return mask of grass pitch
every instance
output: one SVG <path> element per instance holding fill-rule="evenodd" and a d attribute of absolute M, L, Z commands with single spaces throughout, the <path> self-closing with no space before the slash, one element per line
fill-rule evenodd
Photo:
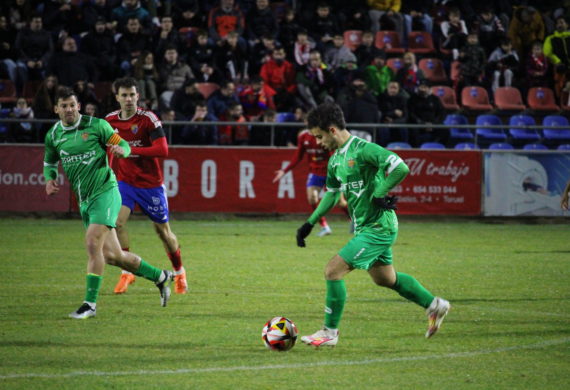
<path fill-rule="evenodd" d="M 341 336 L 337 348 L 315 350 L 300 343 L 287 353 L 271 352 L 263 346 L 260 335 L 263 324 L 273 316 L 285 315 L 296 323 L 302 335 L 315 332 L 322 324 L 324 300 L 323 265 L 350 239 L 347 222 L 332 222 L 333 235 L 321 239 L 312 234 L 305 249 L 295 247 L 294 234 L 301 221 L 240 220 L 222 221 L 172 221 L 172 227 L 182 245 L 183 260 L 189 273 L 190 294 L 173 296 L 167 308 L 160 307 L 157 288 L 140 277 L 124 296 L 111 293 L 120 270 L 107 266 L 96 318 L 80 321 L 66 318 L 83 300 L 86 259 L 81 221 L 6 219 L 0 221 L 0 262 L 3 271 L 0 286 L 0 389 L 428 389 L 566 389 L 570 380 L 570 229 L 568 225 L 485 224 L 478 222 L 432 222 L 402 221 L 394 255 L 396 269 L 413 275 L 435 294 L 451 300 L 452 309 L 439 333 L 429 340 L 424 339 L 427 321 L 423 310 L 387 289 L 376 287 L 364 271 L 354 271 L 346 279 L 349 296 L 341 326 Z M 148 221 L 134 220 L 130 221 L 131 249 L 156 266 L 170 265 Z"/>

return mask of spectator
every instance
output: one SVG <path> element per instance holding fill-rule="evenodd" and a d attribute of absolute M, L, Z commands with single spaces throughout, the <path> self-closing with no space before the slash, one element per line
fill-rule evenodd
<path fill-rule="evenodd" d="M 368 9 L 362 0 L 345 6 L 341 12 L 341 16 L 343 28 L 342 29 L 343 31 L 350 30 L 361 30 L 367 31 L 371 29 L 371 22 L 370 18 L 368 14 Z"/>
<path fill-rule="evenodd" d="M 421 81 L 425 79 L 423 72 L 419 69 L 416 63 L 416 59 L 415 54 L 410 52 L 406 52 L 403 56 L 403 66 L 396 75 L 396 79 L 400 84 L 404 90 L 410 94 L 414 93 L 419 85 Z"/>
<path fill-rule="evenodd" d="M 239 103 L 239 100 L 236 95 L 236 88 L 235 84 L 231 81 L 226 81 L 221 84 L 221 88 L 210 95 L 208 99 L 208 111 L 217 118 L 221 117 L 223 113 L 227 111 L 230 104 L 235 103 Z"/>
<path fill-rule="evenodd" d="M 251 83 L 240 92 L 239 96 L 245 115 L 248 120 L 256 120 L 262 113 L 268 109 L 275 110 L 275 105 L 273 99 L 275 92 L 272 88 L 266 85 L 260 76 L 255 76 L 251 79 Z"/>
<path fill-rule="evenodd" d="M 347 123 L 379 123 L 380 117 L 377 105 L 377 101 L 373 94 L 369 91 L 363 78 L 356 78 L 341 91 L 340 90 L 337 102 L 344 112 Z M 368 138 L 367 134 L 372 138 L 373 128 L 360 128 L 357 126 L 352 126 L 353 129 L 365 132 L 364 136 Z"/>
<path fill-rule="evenodd" d="M 271 59 L 272 54 L 274 49 L 280 46 L 271 35 L 267 34 L 267 35 L 262 36 L 261 42 L 255 45 L 252 49 L 250 55 L 250 67 L 249 72 L 250 76 L 253 76 L 259 74 L 262 65 Z"/>
<path fill-rule="evenodd" d="M 344 45 L 344 40 L 343 35 L 339 33 L 333 36 L 333 46 L 328 49 L 325 54 L 324 59 L 326 64 L 330 67 L 332 71 L 336 70 L 340 65 L 350 61 L 357 62 L 356 57 L 349 48 Z"/>
<path fill-rule="evenodd" d="M 493 51 L 488 60 L 488 64 L 489 68 L 492 73 L 492 87 L 493 93 L 500 85 L 500 80 L 503 79 L 503 86 L 510 87 L 512 84 L 513 77 L 519 65 L 519 58 L 517 53 L 513 50 L 513 46 L 509 38 L 503 38 L 500 43 L 500 46 Z"/>
<path fill-rule="evenodd" d="M 243 35 L 244 29 L 244 17 L 238 6 L 234 6 L 234 0 L 220 0 L 220 6 L 212 9 L 209 14 L 208 22 L 209 36 L 216 42 L 224 39 L 229 32 L 233 31 L 237 32 L 240 36 Z"/>
<path fill-rule="evenodd" d="M 334 100 L 331 96 L 334 87 L 332 74 L 326 65 L 322 62 L 320 53 L 314 49 L 310 54 L 308 64 L 302 67 L 300 71 L 296 74 L 297 88 L 300 95 L 303 99 L 305 104 L 312 108 L 323 102 L 333 102 Z"/>
<path fill-rule="evenodd" d="M 78 80 L 73 84 L 73 89 L 77 96 L 78 101 L 82 107 L 86 106 L 88 103 L 92 103 L 97 104 L 98 102 L 94 92 L 93 85 L 88 83 L 83 80 Z"/>
<path fill-rule="evenodd" d="M 481 46 L 483 47 L 488 56 L 494 49 L 497 42 L 505 36 L 505 30 L 498 16 L 495 15 L 492 7 L 488 6 L 488 7 L 483 8 L 476 18 L 474 26 L 474 30 L 478 35 Z"/>
<path fill-rule="evenodd" d="M 558 17 L 556 20 L 556 29 L 552 35 L 550 35 L 545 39 L 543 48 L 545 56 L 546 56 L 555 69 L 554 78 L 554 84 L 556 95 L 560 98 L 562 90 L 565 86 L 566 82 L 570 79 L 570 50 L 566 49 L 570 46 L 570 32 L 568 29 L 569 25 L 565 17 Z"/>
<path fill-rule="evenodd" d="M 312 18 L 305 27 L 306 27 L 309 32 L 311 37 L 317 42 L 317 48 L 324 50 L 332 45 L 333 36 L 342 32 L 338 21 L 335 15 L 331 13 L 331 7 L 326 3 L 318 3 L 316 11 L 316 18 Z"/>
<path fill-rule="evenodd" d="M 59 87 L 57 77 L 53 75 L 48 75 L 41 83 L 33 100 L 32 107 L 36 118 L 43 119 L 55 119 L 57 116 L 54 111 L 55 99 L 56 94 Z"/>
<path fill-rule="evenodd" d="M 85 115 L 89 116 L 98 117 L 98 108 L 96 104 L 94 103 L 87 103 L 83 108 Z"/>
<path fill-rule="evenodd" d="M 10 80 L 14 83 L 18 95 L 21 95 L 23 88 L 23 83 L 26 77 L 27 71 L 26 65 L 24 62 L 17 60 L 17 52 L 15 49 L 16 36 L 17 32 L 8 23 L 6 16 L 1 15 L 0 18 L 0 63 L 2 66 L 2 73 L 5 73 Z"/>
<path fill-rule="evenodd" d="M 81 20 L 81 11 L 78 5 L 73 3 L 69 0 L 52 0 L 50 1 L 45 1 L 42 14 L 45 28 L 55 37 L 59 36 L 60 32 L 65 31 L 70 35 L 75 35 L 84 31 L 84 25 Z"/>
<path fill-rule="evenodd" d="M 26 27 L 28 20 L 29 15 L 31 15 L 32 11 L 31 1 L 25 0 L 14 0 L 16 1 L 11 1 L 7 8 L 6 14 L 9 20 L 9 24 L 19 31 Z"/>
<path fill-rule="evenodd" d="M 121 69 L 125 73 L 130 73 L 137 59 L 144 50 L 151 50 L 150 43 L 147 35 L 142 32 L 142 27 L 139 21 L 136 17 L 130 17 L 127 22 L 126 27 L 126 32 L 123 33 L 117 44 L 117 51 Z"/>
<path fill-rule="evenodd" d="M 271 145 L 271 132 L 273 131 L 275 134 L 274 139 L 274 143 L 276 143 L 280 132 L 285 129 L 282 127 L 277 127 L 270 125 L 276 123 L 277 113 L 273 109 L 269 109 L 264 111 L 257 122 L 265 123 L 263 125 L 257 124 L 251 126 L 250 137 L 249 145 L 261 145 L 266 146 Z"/>
<path fill-rule="evenodd" d="M 160 29 L 154 34 L 153 39 L 153 52 L 157 58 L 163 58 L 166 47 L 174 47 L 180 52 L 182 45 L 181 39 L 178 30 L 174 29 L 173 20 L 171 16 L 161 16 Z"/>
<path fill-rule="evenodd" d="M 378 97 L 378 107 L 381 113 L 381 122 L 389 124 L 400 124 L 407 123 L 408 119 L 408 107 L 407 109 L 408 96 L 401 90 L 397 81 L 390 81 L 385 92 Z M 403 142 L 408 142 L 408 129 L 404 128 L 391 129 L 387 128 L 381 128 L 378 132 L 377 142 L 382 145 L 386 145 L 390 142 L 398 141 Z"/>
<path fill-rule="evenodd" d="M 242 47 L 238 45 L 238 36 L 237 32 L 233 31 L 228 33 L 225 40 L 214 51 L 214 66 L 221 71 L 224 78 L 239 83 L 248 79 L 248 57 L 246 51 L 242 49 Z"/>
<path fill-rule="evenodd" d="M 158 109 L 158 101 L 157 86 L 159 82 L 159 74 L 154 61 L 154 56 L 152 52 L 148 51 L 143 51 L 135 63 L 133 73 L 134 77 L 137 81 L 138 85 L 137 89 L 140 95 L 139 104 L 145 108 L 149 108 L 154 111 Z"/>
<path fill-rule="evenodd" d="M 365 68 L 365 80 L 369 90 L 376 96 L 380 96 L 386 89 L 389 82 L 393 80 L 395 76 L 391 68 L 386 65 L 385 60 L 385 53 L 379 50 L 373 59 L 372 63 Z"/>
<path fill-rule="evenodd" d="M 47 68 L 48 73 L 53 74 L 58 78 L 60 85 L 72 87 L 77 81 L 83 81 L 91 83 L 95 81 L 95 66 L 86 55 L 77 51 L 77 45 L 75 39 L 71 37 L 68 37 L 63 40 L 62 47 L 62 51 L 55 54 L 51 59 Z"/>
<path fill-rule="evenodd" d="M 463 86 L 478 85 L 484 73 L 486 62 L 485 50 L 478 44 L 478 37 L 476 33 L 472 31 L 467 38 L 467 43 L 459 53 L 459 59 L 460 63 L 459 70 L 459 75 L 460 79 L 458 83 L 458 89 L 460 92 Z"/>
<path fill-rule="evenodd" d="M 95 28 L 97 21 L 101 19 L 105 21 L 107 30 L 112 32 L 114 24 L 111 20 L 111 13 L 112 11 L 107 3 L 107 0 L 94 0 L 92 1 L 81 1 L 81 7 L 82 21 L 85 26 L 88 27 L 88 30 Z"/>
<path fill-rule="evenodd" d="M 280 22 L 279 27 L 278 41 L 284 46 L 287 54 L 291 60 L 294 56 L 293 52 L 295 42 L 298 36 L 299 31 L 303 30 L 306 32 L 297 22 L 295 18 L 295 10 L 288 8 L 285 13 L 284 19 Z"/>
<path fill-rule="evenodd" d="M 334 91 L 335 95 L 344 87 L 351 84 L 353 80 L 358 79 L 363 79 L 364 77 L 363 72 L 359 69 L 355 57 L 341 64 L 333 73 L 333 79 Z"/>
<path fill-rule="evenodd" d="M 250 130 L 248 125 L 238 124 L 229 124 L 227 125 L 222 125 L 218 126 L 219 142 L 220 145 L 249 145 Z M 243 108 L 240 103 L 234 102 L 229 104 L 227 111 L 220 116 L 220 121 L 229 122 L 246 122 L 246 119 L 243 115 Z"/>
<path fill-rule="evenodd" d="M 200 71 L 201 66 L 205 63 L 209 64 L 213 64 L 214 58 L 214 47 L 209 42 L 208 35 L 207 31 L 203 30 L 198 30 L 197 35 L 196 44 L 191 47 L 189 51 L 189 56 L 188 56 L 190 65 L 193 71 L 197 73 Z"/>
<path fill-rule="evenodd" d="M 275 48 L 272 54 L 272 58 L 261 67 L 260 75 L 265 83 L 275 91 L 274 101 L 277 111 L 290 111 L 292 107 L 296 102 L 295 95 L 297 89 L 295 81 L 296 73 L 293 65 L 285 59 L 285 50 L 282 48 Z"/>
<path fill-rule="evenodd" d="M 24 121 L 27 119 L 34 119 L 34 114 L 33 109 L 29 107 L 25 98 L 21 97 L 16 100 L 16 105 L 12 110 L 8 116 L 11 118 L 20 120 L 16 123 L 11 123 L 9 129 L 10 134 L 8 137 L 8 141 L 17 142 L 34 142 L 34 131 L 32 123 Z"/>
<path fill-rule="evenodd" d="M 292 147 L 296 146 L 298 135 L 299 128 L 295 126 L 289 126 L 285 127 L 279 127 L 275 129 L 275 146 L 287 146 Z M 306 120 L 307 113 L 302 106 L 296 106 L 292 111 L 293 115 L 287 118 L 284 122 L 292 122 L 304 124 Z"/>
<path fill-rule="evenodd" d="M 464 46 L 468 32 L 465 21 L 461 19 L 461 14 L 458 8 L 451 8 L 448 15 L 448 19 L 440 24 L 443 40 L 441 46 L 446 49 L 452 51 L 452 56 L 453 60 L 457 60 L 459 56 L 459 50 Z"/>
<path fill-rule="evenodd" d="M 115 64 L 117 59 L 115 42 L 112 33 L 106 27 L 106 21 L 103 17 L 99 17 L 96 22 L 93 29 L 83 36 L 80 46 L 81 52 L 88 56 L 89 60 L 94 64 L 96 71 L 97 79 L 105 81 L 114 80 L 117 75 L 117 68 Z"/>
<path fill-rule="evenodd" d="M 200 122 L 209 121 L 215 121 L 218 119 L 210 113 L 208 111 L 207 103 L 203 99 L 196 102 L 195 108 L 190 120 L 195 123 L 184 126 L 181 132 L 180 141 L 185 144 L 200 145 L 218 145 L 218 129 L 216 126 L 203 124 Z"/>
<path fill-rule="evenodd" d="M 433 20 L 429 14 L 433 6 L 434 0 L 407 0 L 403 2 L 401 11 L 403 15 L 405 27 L 405 36 L 408 36 L 411 31 L 425 31 L 432 35 L 433 27 Z"/>
<path fill-rule="evenodd" d="M 526 83 L 527 87 L 547 87 L 549 83 L 547 75 L 548 75 L 549 68 L 547 59 L 543 51 L 543 44 L 537 40 L 532 46 L 531 52 L 527 58 L 526 63 Z"/>
<path fill-rule="evenodd" d="M 15 47 L 18 53 L 18 60 L 26 64 L 27 71 L 21 84 L 25 84 L 28 78 L 35 80 L 42 79 L 42 74 L 52 55 L 54 49 L 50 34 L 42 28 L 43 24 L 41 15 L 33 15 L 30 20 L 29 27 L 20 29 L 16 39 Z"/>
<path fill-rule="evenodd" d="M 219 70 L 208 63 L 204 63 L 200 65 L 200 69 L 196 74 L 196 82 L 208 82 L 212 83 L 221 84 L 225 80 L 223 76 Z"/>
<path fill-rule="evenodd" d="M 435 130 L 431 125 L 441 123 L 444 113 L 444 109 L 440 99 L 436 96 L 432 95 L 430 87 L 427 80 L 422 80 L 418 87 L 418 91 L 412 95 L 408 102 L 408 110 L 410 123 L 426 125 L 424 128 L 415 128 L 410 130 L 410 136 L 413 146 L 418 147 L 423 143 L 428 142 L 440 142 L 446 144 L 448 137 L 448 129 Z"/>
<path fill-rule="evenodd" d="M 196 80 L 191 79 L 186 81 L 182 87 L 176 90 L 172 98 L 171 105 L 172 109 L 176 112 L 176 116 L 185 120 L 191 119 L 195 113 L 197 104 L 204 101 L 204 96 L 199 91 L 196 85 Z"/>
<path fill-rule="evenodd" d="M 275 39 L 278 34 L 278 25 L 276 20 L 269 5 L 269 0 L 256 0 L 255 7 L 251 8 L 247 14 L 246 19 L 247 38 L 252 46 L 260 42 L 261 37 L 266 34 L 271 34 Z"/>
<path fill-rule="evenodd" d="M 161 83 L 161 88 L 163 91 L 160 96 L 160 104 L 164 107 L 170 108 L 170 102 L 174 93 L 174 91 L 181 87 L 187 80 L 195 78 L 192 71 L 188 65 L 179 61 L 178 52 L 175 47 L 167 47 L 165 51 L 163 64 L 160 69 L 159 75 L 159 79 Z"/>
<path fill-rule="evenodd" d="M 207 28 L 206 17 L 205 18 L 206 12 L 202 12 L 200 8 L 200 0 L 185 0 L 181 1 L 179 0 L 173 2 L 172 6 L 173 12 L 172 11 L 174 25 L 178 28 L 189 27 L 194 27 L 202 29 Z"/>
<path fill-rule="evenodd" d="M 296 65 L 299 67 L 306 65 L 309 61 L 309 55 L 310 51 L 314 49 L 315 46 L 314 43 L 309 40 L 308 34 L 306 30 L 302 29 L 297 32 L 297 34 L 293 49 L 294 56 Z"/>
<path fill-rule="evenodd" d="M 151 25 L 151 15 L 146 9 L 142 7 L 139 0 L 122 0 L 121 5 L 113 9 L 111 14 L 111 18 L 119 32 L 125 32 L 129 19 L 136 18 L 145 29 L 149 29 Z"/>
<path fill-rule="evenodd" d="M 393 30 L 399 33 L 400 37 L 404 37 L 403 18 L 399 12 L 401 7 L 401 3 L 400 0 L 367 0 L 367 2 L 370 7 L 369 14 L 371 21 L 371 28 L 374 34 L 381 29 L 384 30 Z"/>
<path fill-rule="evenodd" d="M 163 127 L 165 134 L 166 132 L 168 142 L 170 143 L 172 142 L 173 134 L 173 125 L 167 122 L 173 122 L 177 120 L 176 115 L 174 110 L 167 108 L 160 111 L 160 117 Z"/>
<path fill-rule="evenodd" d="M 377 48 L 374 43 L 374 34 L 370 31 L 366 31 L 362 33 L 362 38 L 360 46 L 354 52 L 357 58 L 358 64 L 363 68 L 365 68 L 371 64 L 375 57 L 381 54 L 384 55 L 385 60 L 385 54 L 383 50 Z"/>
<path fill-rule="evenodd" d="M 515 9 L 508 31 L 508 36 L 511 40 L 515 51 L 523 56 L 523 59 L 529 53 L 532 43 L 537 40 L 543 41 L 545 37 L 545 26 L 541 14 L 532 7 L 521 6 Z"/>

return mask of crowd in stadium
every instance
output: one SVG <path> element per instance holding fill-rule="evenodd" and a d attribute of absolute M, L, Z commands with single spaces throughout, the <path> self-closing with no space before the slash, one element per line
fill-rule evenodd
<path fill-rule="evenodd" d="M 425 126 L 393 129 L 364 127 L 359 134 L 372 137 L 383 146 L 397 141 L 415 147 L 436 142 L 448 147 L 474 142 L 474 131 L 432 129 L 432 124 L 503 124 L 507 127 L 525 124 L 541 124 L 546 117 L 555 125 L 565 125 L 570 88 L 570 1 L 480 0 L 476 2 L 436 0 L 271 1 L 267 0 L 8 0 L 0 4 L 0 89 L 1 117 L 21 118 L 20 124 L 0 124 L 1 141 L 38 142 L 42 137 L 26 119 L 37 118 L 55 119 L 53 101 L 58 85 L 72 86 L 78 94 L 83 113 L 101 117 L 118 108 L 111 83 L 119 77 L 132 76 L 138 81 L 141 107 L 155 111 L 163 121 L 188 120 L 194 124 L 174 127 L 172 143 L 184 144 L 241 145 L 269 145 L 268 123 L 288 121 L 302 122 L 308 110 L 323 102 L 336 101 L 342 108 L 348 123 L 416 124 Z M 510 143 L 516 147 L 540 143 L 552 148 L 570 141 L 559 137 L 553 141 L 542 131 L 531 130 L 529 139 L 504 130 L 476 132 L 480 148 L 495 143 Z M 275 145 L 290 145 L 296 142 L 296 128 L 278 128 Z M 199 124 L 203 121 L 261 122 L 254 126 L 238 125 L 216 126 Z"/>

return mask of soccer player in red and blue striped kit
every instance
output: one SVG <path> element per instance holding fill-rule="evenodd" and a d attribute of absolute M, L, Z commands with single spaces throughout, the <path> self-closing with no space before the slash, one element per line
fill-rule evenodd
<path fill-rule="evenodd" d="M 182 263 L 179 244 L 176 236 L 172 231 L 169 224 L 169 216 L 168 203 L 163 182 L 163 177 L 158 158 L 168 156 L 168 143 L 161 122 L 153 112 L 138 107 L 139 94 L 136 79 L 127 77 L 116 80 L 114 85 L 116 93 L 116 97 L 121 109 L 108 114 L 105 118 L 120 136 L 129 143 L 132 155 L 125 159 L 118 159 L 113 166 L 118 179 L 119 187 L 122 199 L 122 204 L 117 221 L 117 232 L 120 243 L 124 251 L 129 251 L 129 238 L 126 226 L 129 217 L 137 203 L 140 208 L 152 221 L 156 232 L 161 240 L 174 269 L 175 293 L 184 294 L 188 289 L 185 270 Z M 126 293 L 129 285 L 135 281 L 135 276 L 124 270 L 114 290 L 116 294 Z"/>

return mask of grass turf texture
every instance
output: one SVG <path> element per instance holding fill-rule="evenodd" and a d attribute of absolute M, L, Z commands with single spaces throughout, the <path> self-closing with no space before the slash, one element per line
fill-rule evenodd
<path fill-rule="evenodd" d="M 106 267 L 96 318 L 82 321 L 66 318 L 83 300 L 86 257 L 82 242 L 84 231 L 78 220 L 44 220 L 4 219 L 0 221 L 2 280 L 0 287 L 0 389 L 125 389 L 276 389 L 280 388 L 319 389 L 415 389 L 426 388 L 449 389 L 567 389 L 570 377 L 570 231 L 567 225 L 484 224 L 477 222 L 402 222 L 394 252 L 396 269 L 413 275 L 435 294 L 449 299 L 453 307 L 440 332 L 428 341 L 423 338 L 427 323 L 424 310 L 387 289 L 374 286 L 365 271 L 356 271 L 347 276 L 348 299 L 337 348 L 315 350 L 300 343 L 284 354 L 265 349 L 260 338 L 262 325 L 273 316 L 285 315 L 296 323 L 302 336 L 316 331 L 322 325 L 324 298 L 323 266 L 349 238 L 347 222 L 332 222 L 333 235 L 318 239 L 313 232 L 305 249 L 295 248 L 294 234 L 301 221 L 239 220 L 221 221 L 172 221 L 172 227 L 182 245 L 183 258 L 189 275 L 190 294 L 172 296 L 167 308 L 160 308 L 157 288 L 140 277 L 124 296 L 111 293 L 120 271 L 115 267 Z M 168 267 L 168 260 L 149 222 L 135 219 L 130 222 L 131 248 L 152 264 Z"/>

